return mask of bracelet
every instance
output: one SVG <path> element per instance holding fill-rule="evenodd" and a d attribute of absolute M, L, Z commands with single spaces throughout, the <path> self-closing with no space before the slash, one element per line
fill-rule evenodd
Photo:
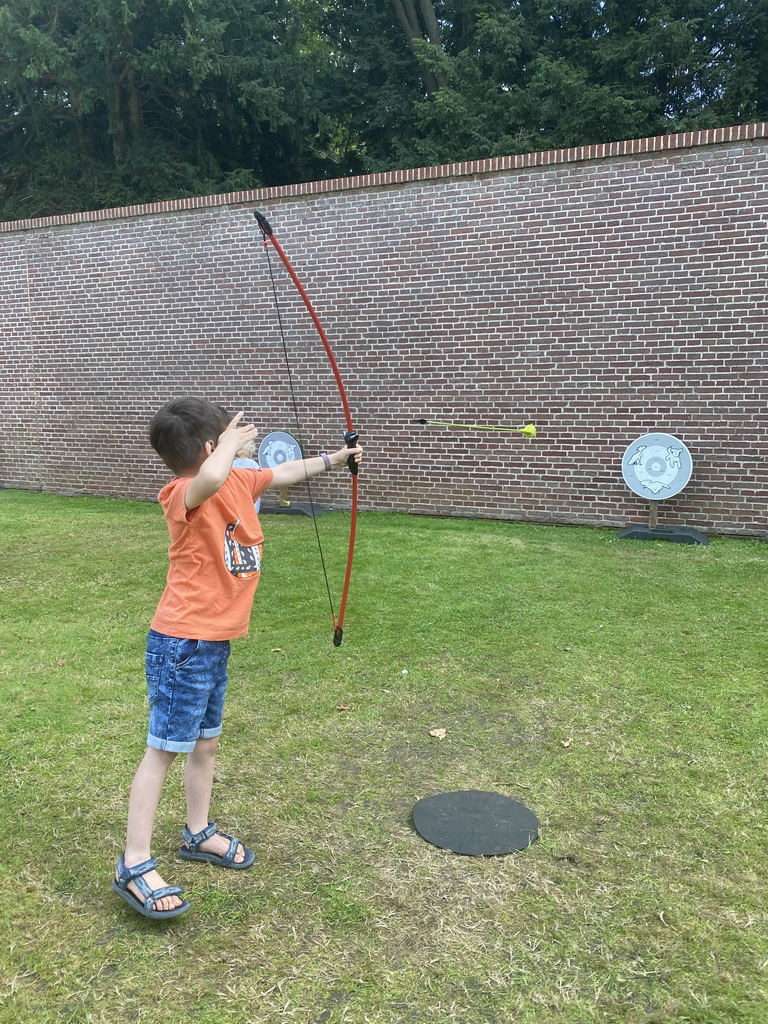
<path fill-rule="evenodd" d="M 332 467 L 330 459 L 326 452 L 320 452 L 320 456 L 323 460 L 325 467 L 325 472 L 330 472 Z"/>

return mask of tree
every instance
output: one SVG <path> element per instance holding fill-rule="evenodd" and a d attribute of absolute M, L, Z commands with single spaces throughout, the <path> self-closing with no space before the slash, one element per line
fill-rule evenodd
<path fill-rule="evenodd" d="M 314 53 L 301 51 L 302 30 L 290 4 L 281 0 L 121 0 L 13 0 L 0 7 L 1 75 L 0 140 L 5 156 L 0 174 L 0 201 L 5 217 L 31 216 L 73 209 L 117 205 L 256 186 L 270 180 L 294 181 L 325 174 L 329 164 L 310 143 L 318 131 L 318 112 L 311 100 Z"/>
<path fill-rule="evenodd" d="M 338 85 L 345 109 L 351 112 L 358 157 L 374 169 L 443 162 L 643 136 L 760 118 L 768 115 L 768 3 L 764 0 L 515 0 L 335 0 L 327 28 L 349 59 Z"/>
<path fill-rule="evenodd" d="M 594 143 L 768 118 L 768 0 L 8 0 L 0 4 L 0 217 L 11 218 L 171 198 L 365 172 Z"/>

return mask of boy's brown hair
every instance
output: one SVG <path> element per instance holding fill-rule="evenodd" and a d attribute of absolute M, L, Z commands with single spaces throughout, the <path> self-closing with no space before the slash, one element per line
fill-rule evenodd
<path fill-rule="evenodd" d="M 152 447 L 176 476 L 197 468 L 208 440 L 216 444 L 219 436 L 227 427 L 230 419 L 223 408 L 204 399 L 188 396 L 174 399 L 161 408 L 153 417 L 149 426 L 149 439 Z"/>

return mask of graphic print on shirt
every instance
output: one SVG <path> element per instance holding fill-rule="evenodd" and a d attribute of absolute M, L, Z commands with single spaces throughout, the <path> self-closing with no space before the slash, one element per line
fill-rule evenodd
<path fill-rule="evenodd" d="M 246 579 L 257 574 L 260 570 L 260 553 L 257 545 L 248 546 L 242 545 L 233 537 L 234 533 L 240 523 L 239 519 L 227 525 L 225 532 L 224 555 L 225 563 L 229 572 L 237 578 Z"/>

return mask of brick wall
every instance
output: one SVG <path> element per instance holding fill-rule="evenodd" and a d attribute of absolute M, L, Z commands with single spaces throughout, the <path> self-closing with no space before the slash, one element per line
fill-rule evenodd
<path fill-rule="evenodd" d="M 146 422 L 159 404 L 178 394 L 200 394 L 245 412 L 266 430 L 297 432 L 264 251 L 251 210 L 263 209 L 310 294 L 333 346 L 368 458 L 359 482 L 362 508 L 616 526 L 647 521 L 648 504 L 625 487 L 620 460 L 627 445 L 643 432 L 660 431 L 681 437 L 694 459 L 693 477 L 683 493 L 659 505 L 659 524 L 685 523 L 713 533 L 768 536 L 766 438 L 766 286 L 768 274 L 768 125 L 762 124 L 36 220 L 0 224 L 2 409 L 0 485 L 63 493 L 152 498 L 168 476 L 145 441 Z M 338 395 L 322 347 L 287 275 L 272 255 L 306 450 L 330 447 L 345 429 Z M 538 439 L 413 425 L 417 417 L 511 426 L 536 422 Z M 318 483 L 317 499 L 345 503 L 347 483 L 341 474 Z"/>

